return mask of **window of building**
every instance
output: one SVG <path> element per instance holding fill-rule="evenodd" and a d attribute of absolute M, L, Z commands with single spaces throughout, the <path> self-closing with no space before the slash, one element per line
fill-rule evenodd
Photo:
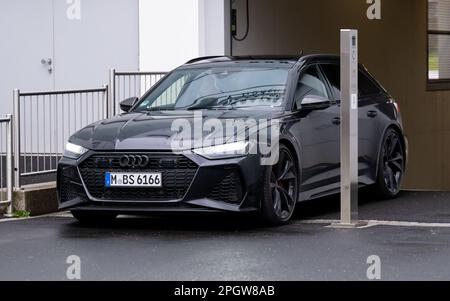
<path fill-rule="evenodd" d="M 428 0 L 428 78 L 429 88 L 433 89 L 435 88 L 439 89 L 440 88 L 450 89 L 450 0 Z"/>

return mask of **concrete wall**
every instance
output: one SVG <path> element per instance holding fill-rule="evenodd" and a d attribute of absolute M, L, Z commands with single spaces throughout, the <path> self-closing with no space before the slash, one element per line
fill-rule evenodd
<path fill-rule="evenodd" d="M 199 53 L 201 56 L 216 55 L 224 55 L 226 52 L 226 48 L 229 47 L 225 36 L 226 34 L 225 19 L 224 21 L 225 11 L 229 9 L 229 5 L 228 1 L 220 0 L 199 0 Z"/>
<path fill-rule="evenodd" d="M 427 0 L 382 0 L 382 20 L 368 20 L 366 13 L 368 6 L 365 0 L 276 0 L 250 0 L 250 32 L 246 40 L 242 42 L 232 41 L 232 51 L 233 55 L 252 54 L 296 54 L 302 49 L 307 53 L 339 53 L 339 28 L 359 28 L 360 40 L 360 59 L 399 102 L 410 144 L 410 162 L 404 188 L 450 190 L 450 91 L 427 91 Z M 238 8 L 238 36 L 242 36 L 245 26 L 245 0 L 236 0 L 233 5 Z"/>
<path fill-rule="evenodd" d="M 144 71 L 169 71 L 193 57 L 198 56 L 199 48 L 198 11 L 198 0 L 140 0 L 139 4 L 140 58 L 140 69 Z"/>
<path fill-rule="evenodd" d="M 224 0 L 140 0 L 139 18 L 140 44 L 140 69 L 144 71 L 169 71 L 185 63 L 192 58 L 209 55 L 224 55 L 226 47 L 224 14 L 226 6 Z"/>

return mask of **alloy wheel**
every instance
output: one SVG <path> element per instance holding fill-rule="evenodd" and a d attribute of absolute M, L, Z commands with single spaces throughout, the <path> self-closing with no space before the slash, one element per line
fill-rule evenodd
<path fill-rule="evenodd" d="M 395 194 L 399 192 L 404 170 L 404 164 L 403 149 L 397 133 L 393 131 L 387 135 L 383 148 L 382 163 L 383 178 L 386 186 L 390 193 Z"/>
<path fill-rule="evenodd" d="M 280 220 L 286 221 L 291 217 L 294 210 L 297 199 L 298 189 L 297 174 L 297 170 L 295 166 L 295 161 L 289 151 L 281 148 L 278 163 L 272 167 L 270 186 L 274 212 Z"/>

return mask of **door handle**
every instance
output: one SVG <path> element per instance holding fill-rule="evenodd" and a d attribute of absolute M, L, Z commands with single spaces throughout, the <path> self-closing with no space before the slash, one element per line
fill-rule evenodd
<path fill-rule="evenodd" d="M 51 58 L 46 59 L 44 58 L 42 59 L 41 60 L 41 64 L 47 67 L 47 70 L 49 74 L 52 74 L 53 72 L 52 64 L 53 62 Z"/>
<path fill-rule="evenodd" d="M 368 111 L 367 114 L 367 116 L 371 118 L 375 118 L 376 117 L 378 113 L 375 111 Z"/>
<path fill-rule="evenodd" d="M 52 59 L 50 58 L 46 59 L 42 58 L 44 59 L 41 59 L 41 64 L 46 65 L 50 65 L 48 66 L 52 65 Z"/>
<path fill-rule="evenodd" d="M 336 125 L 340 125 L 341 124 L 341 120 L 340 117 L 336 117 L 332 119 L 332 123 Z"/>

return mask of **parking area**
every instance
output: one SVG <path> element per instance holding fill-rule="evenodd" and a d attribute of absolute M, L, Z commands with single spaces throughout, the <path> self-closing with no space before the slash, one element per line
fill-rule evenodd
<path fill-rule="evenodd" d="M 360 219 L 371 221 L 367 227 L 352 230 L 334 229 L 325 226 L 339 217 L 339 197 L 330 197 L 300 204 L 293 222 L 283 227 L 270 228 L 261 226 L 250 216 L 162 216 L 146 218 L 122 217 L 112 224 L 101 227 L 83 227 L 66 213 L 62 213 L 24 220 L 0 220 L 0 280 L 66 280 L 67 257 L 74 254 L 81 258 L 81 280 L 367 280 L 367 258 L 372 255 L 378 255 L 381 261 L 381 280 L 450 280 L 450 192 L 403 192 L 398 200 L 378 201 L 367 192 L 363 192 L 360 197 Z"/>

